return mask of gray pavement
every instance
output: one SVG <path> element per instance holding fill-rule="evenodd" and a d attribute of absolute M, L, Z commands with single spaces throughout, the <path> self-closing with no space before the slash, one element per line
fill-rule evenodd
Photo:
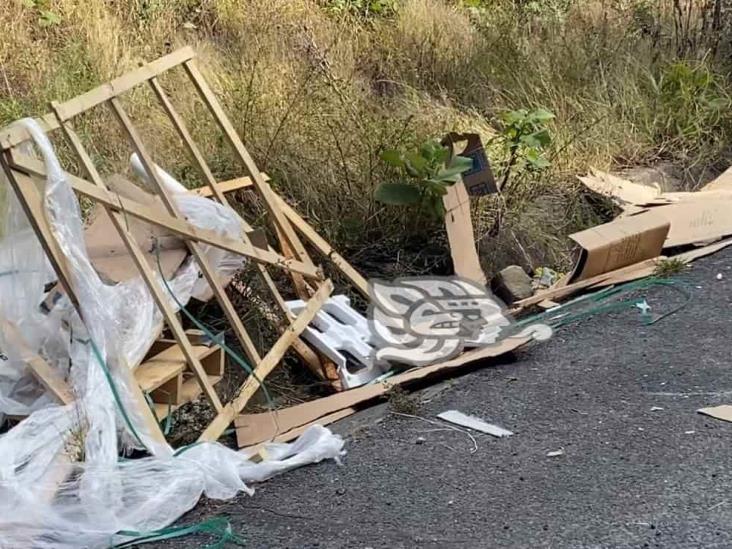
<path fill-rule="evenodd" d="M 732 402 L 731 352 L 732 249 L 699 261 L 685 277 L 692 298 L 683 309 L 652 326 L 643 326 L 636 311 L 600 315 L 559 330 L 551 340 L 521 353 L 516 360 L 490 365 L 421 392 L 423 417 L 431 420 L 440 412 L 452 408 L 490 420 L 515 432 L 513 437 L 501 439 L 476 434 L 477 452 L 467 435 L 422 420 L 393 415 L 384 404 L 335 427 L 346 436 L 348 454 L 342 466 L 330 462 L 302 468 L 258 485 L 254 497 L 242 496 L 227 502 L 205 501 L 180 520 L 183 525 L 212 516 L 226 516 L 250 547 L 275 548 L 516 547 L 601 548 L 672 547 L 732 547 L 732 425 L 697 414 L 697 408 Z M 665 288 L 644 292 L 655 312 L 672 309 L 683 298 Z M 191 536 L 159 547 L 198 547 L 210 540 Z M 565 455 L 547 458 L 547 453 L 561 449 Z"/>

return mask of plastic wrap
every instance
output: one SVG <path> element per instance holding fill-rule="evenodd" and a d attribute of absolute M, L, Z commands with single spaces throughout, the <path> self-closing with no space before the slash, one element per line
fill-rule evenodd
<path fill-rule="evenodd" d="M 0 410 L 7 411 L 17 404 L 32 414 L 0 438 L 0 547 L 106 547 L 123 539 L 114 534 L 122 530 L 143 532 L 164 527 L 195 505 L 202 493 L 214 498 L 230 498 L 240 491 L 251 492 L 246 483 L 260 481 L 299 465 L 337 457 L 342 453 L 343 440 L 321 427 L 312 427 L 294 444 L 272 446 L 268 459 L 254 464 L 244 455 L 216 443 L 196 444 L 177 454 L 166 444 L 157 442 L 134 404 L 135 381 L 130 368 L 142 358 L 162 319 L 140 277 L 110 287 L 95 273 L 84 247 L 81 216 L 77 200 L 45 134 L 32 119 L 20 122 L 28 129 L 45 162 L 47 177 L 44 196 L 47 218 L 66 261 L 81 312 L 81 318 L 63 295 L 47 315 L 37 307 L 44 299 L 44 285 L 55 278 L 16 200 L 8 199 L 5 231 L 0 246 L 0 259 L 2 263 L 0 317 L 19 325 L 28 344 L 64 377 L 73 389 L 76 402 L 62 407 L 47 397 L 14 354 L 12 339 L 2 336 L 0 343 L 8 358 L 0 363 Z M 169 282 L 179 301 L 188 301 L 199 274 L 191 262 Z M 132 460 L 120 460 L 121 440 L 146 448 L 150 457 Z M 233 239 L 238 236 L 233 224 L 216 228 Z M 199 222 L 194 202 L 186 206 L 193 223 Z M 200 209 L 205 209 L 211 201 L 198 197 Z"/>
<path fill-rule="evenodd" d="M 213 231 L 222 236 L 228 236 L 238 239 L 242 229 L 242 220 L 233 210 L 218 203 L 192 194 L 187 189 L 168 173 L 159 166 L 155 165 L 160 180 L 170 194 L 183 215 L 193 224 Z M 210 264 L 222 279 L 228 279 L 241 269 L 245 262 L 245 258 L 237 254 L 208 245 L 202 244 L 201 248 L 204 256 Z M 130 163 L 133 170 L 150 188 L 154 192 L 147 173 L 137 154 L 131 154 Z M 209 286 L 205 279 L 199 279 L 192 289 L 192 297 L 206 301 L 210 296 Z"/>

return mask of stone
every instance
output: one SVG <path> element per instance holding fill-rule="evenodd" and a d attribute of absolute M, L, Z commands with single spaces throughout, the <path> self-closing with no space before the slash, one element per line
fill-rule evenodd
<path fill-rule="evenodd" d="M 532 279 L 521 266 L 513 265 L 505 268 L 495 275 L 491 282 L 491 288 L 494 293 L 506 303 L 510 305 L 516 301 L 528 298 L 533 295 Z"/>

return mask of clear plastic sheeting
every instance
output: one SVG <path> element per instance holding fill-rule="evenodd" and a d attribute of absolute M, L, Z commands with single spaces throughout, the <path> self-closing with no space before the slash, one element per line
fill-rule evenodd
<path fill-rule="evenodd" d="M 192 194 L 179 182 L 159 166 L 155 165 L 159 180 L 173 199 L 183 215 L 196 226 L 214 231 L 220 236 L 227 236 L 231 238 L 239 239 L 242 229 L 242 219 L 233 210 L 218 203 Z M 210 245 L 202 244 L 201 249 L 208 263 L 213 266 L 221 279 L 228 279 L 243 267 L 245 261 L 244 257 Z M 152 192 L 155 192 L 148 175 L 137 154 L 131 154 L 130 164 L 136 175 L 142 179 Z M 191 295 L 197 299 L 206 300 L 211 297 L 210 288 L 205 279 L 199 279 L 192 289 Z"/>
<path fill-rule="evenodd" d="M 230 498 L 241 491 L 252 493 L 246 483 L 261 481 L 292 468 L 330 458 L 336 459 L 343 453 L 343 441 L 325 428 L 313 426 L 293 444 L 274 444 L 265 450 L 267 459 L 255 464 L 244 455 L 216 443 L 195 444 L 177 452 L 156 438 L 142 418 L 136 404 L 134 378 L 130 367 L 138 363 L 159 331 L 162 319 L 149 292 L 140 277 L 113 286 L 105 284 L 95 272 L 84 246 L 82 221 L 78 202 L 45 134 L 32 119 L 23 121 L 45 163 L 47 175 L 44 196 L 47 218 L 65 260 L 81 311 L 81 318 L 62 292 L 46 313 L 38 306 L 48 298 L 46 285 L 56 278 L 7 181 L 5 224 L 0 250 L 0 320 L 16 324 L 27 345 L 68 381 L 76 401 L 64 407 L 56 403 L 30 374 L 12 337 L 0 330 L 0 346 L 6 358 L 0 359 L 0 414 L 31 415 L 0 437 L 0 547 L 104 547 L 126 540 L 115 534 L 120 531 L 144 532 L 165 527 L 196 504 L 203 493 L 212 498 Z M 210 227 L 215 218 L 207 213 L 211 200 L 187 195 L 178 201 L 192 224 L 214 228 L 230 238 L 239 237 L 239 222 Z M 200 276 L 194 263 L 188 262 L 168 283 L 181 303 L 188 301 Z M 130 447 L 145 448 L 151 456 L 127 461 L 118 456 Z M 237 219 L 233 211 L 225 218 Z M 196 216 L 202 210 L 205 220 Z"/>

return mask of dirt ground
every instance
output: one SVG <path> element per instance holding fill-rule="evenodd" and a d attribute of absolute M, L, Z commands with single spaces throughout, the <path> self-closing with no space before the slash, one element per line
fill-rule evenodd
<path fill-rule="evenodd" d="M 455 409 L 487 419 L 515 432 L 514 436 L 501 439 L 476 434 L 477 451 L 468 435 L 426 421 L 395 415 L 384 404 L 334 427 L 346 436 L 347 455 L 341 466 L 331 461 L 297 470 L 257 486 L 254 497 L 242 496 L 227 502 L 205 501 L 179 521 L 183 525 L 213 516 L 225 516 L 250 547 L 275 548 L 515 547 L 624 548 L 649 547 L 732 547 L 732 425 L 697 414 L 698 408 L 732 402 L 732 370 L 727 342 L 732 334 L 732 251 L 727 250 L 699 262 L 683 277 L 690 299 L 682 309 L 651 326 L 642 324 L 638 310 L 599 315 L 559 330 L 551 340 L 521 353 L 515 361 L 491 365 L 421 392 L 421 417 L 431 420 L 441 411 Z M 663 287 L 645 293 L 654 313 L 670 311 L 686 298 Z M 158 547 L 199 547 L 211 539 L 190 536 Z M 564 455 L 548 458 L 547 453 L 559 450 Z"/>

